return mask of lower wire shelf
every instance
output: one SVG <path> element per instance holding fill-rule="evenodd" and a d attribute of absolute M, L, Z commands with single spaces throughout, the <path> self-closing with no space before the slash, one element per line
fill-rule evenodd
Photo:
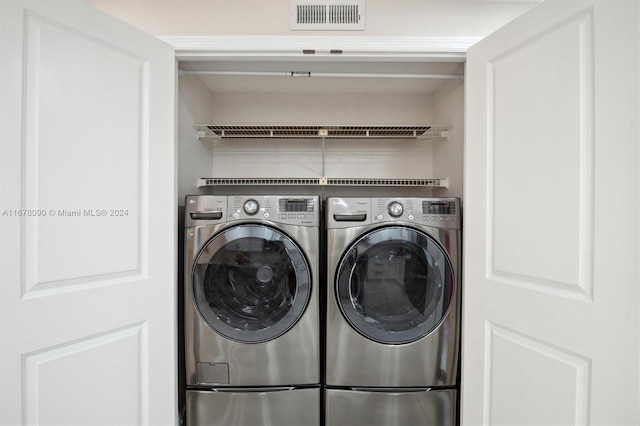
<path fill-rule="evenodd" d="M 218 178 L 199 178 L 197 184 L 198 188 L 213 186 L 230 185 L 318 185 L 341 186 L 375 186 L 430 187 L 449 188 L 449 180 L 437 178 L 431 179 L 399 178 L 228 178 L 220 177 Z"/>

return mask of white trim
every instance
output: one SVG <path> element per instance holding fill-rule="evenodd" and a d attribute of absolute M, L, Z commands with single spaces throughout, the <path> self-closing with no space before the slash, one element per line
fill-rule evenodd
<path fill-rule="evenodd" d="M 179 76 L 187 75 L 244 76 L 265 76 L 280 77 L 303 78 L 321 77 L 324 78 L 383 78 L 406 79 L 416 79 L 463 80 L 463 74 L 437 74 L 415 73 L 372 73 L 328 72 L 314 72 L 308 71 L 304 72 L 288 71 L 236 71 L 232 70 L 224 71 L 200 70 L 189 70 L 179 69 Z"/>
<path fill-rule="evenodd" d="M 464 61 L 468 48 L 482 38 L 476 37 L 398 37 L 376 36 L 160 36 L 159 38 L 174 47 L 178 60 L 200 60 L 212 58 L 222 59 L 226 58 L 233 59 L 268 58 L 272 60 L 277 59 L 334 60 L 359 58 L 363 60 L 372 59 L 376 60 L 409 58 L 413 60 L 444 61 Z M 313 50 L 313 54 L 303 52 Z"/>

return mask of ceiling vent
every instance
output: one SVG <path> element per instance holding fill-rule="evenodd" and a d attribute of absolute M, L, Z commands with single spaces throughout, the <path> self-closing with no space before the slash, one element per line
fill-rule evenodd
<path fill-rule="evenodd" d="M 334 0 L 291 0 L 291 30 L 365 30 L 365 0 L 344 0 L 344 2 L 337 2 Z"/>

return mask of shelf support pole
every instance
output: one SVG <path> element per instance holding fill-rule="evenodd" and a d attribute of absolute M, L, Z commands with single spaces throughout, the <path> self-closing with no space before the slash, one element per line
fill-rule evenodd
<path fill-rule="evenodd" d="M 323 179 L 325 176 L 325 138 L 323 135 L 322 140 L 322 174 L 321 172 Z"/>
<path fill-rule="evenodd" d="M 325 139 L 327 135 L 328 137 L 328 129 L 318 129 L 318 136 L 322 137 L 321 138 L 322 144 L 322 157 L 321 174 L 321 178 L 324 179 L 325 177 Z"/>

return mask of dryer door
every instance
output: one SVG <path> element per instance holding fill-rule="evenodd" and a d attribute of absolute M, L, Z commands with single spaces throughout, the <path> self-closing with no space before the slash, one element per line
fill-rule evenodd
<path fill-rule="evenodd" d="M 245 225 L 230 228 L 214 236 L 202 249 L 196 258 L 192 280 L 194 301 L 200 315 L 212 329 L 226 338 L 243 343 L 258 343 L 275 339 L 293 327 L 302 315 L 309 301 L 311 281 L 309 265 L 302 251 L 288 236 L 273 228 L 262 225 Z"/>
<path fill-rule="evenodd" d="M 453 270 L 448 256 L 442 247 L 430 236 L 417 230 L 404 227 L 387 227 L 371 231 L 355 242 L 347 249 L 340 262 L 336 275 L 336 292 L 338 304 L 343 314 L 352 327 L 368 339 L 385 344 L 403 344 L 418 340 L 433 331 L 445 318 L 452 302 L 455 289 Z"/>

